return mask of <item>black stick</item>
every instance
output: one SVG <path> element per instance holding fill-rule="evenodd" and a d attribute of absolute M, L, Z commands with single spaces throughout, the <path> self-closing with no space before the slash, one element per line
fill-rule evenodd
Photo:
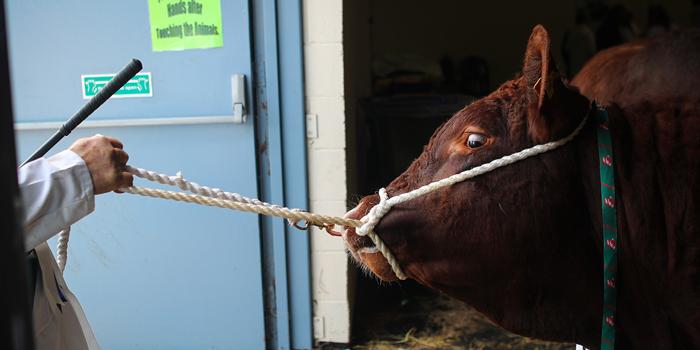
<path fill-rule="evenodd" d="M 54 135 L 50 138 L 27 159 L 19 167 L 23 166 L 27 163 L 37 159 L 43 156 L 64 137 L 68 135 L 81 123 L 142 69 L 142 65 L 140 61 L 136 59 L 132 59 L 132 61 L 128 64 L 118 73 L 94 96 L 66 122 L 56 131 Z"/>

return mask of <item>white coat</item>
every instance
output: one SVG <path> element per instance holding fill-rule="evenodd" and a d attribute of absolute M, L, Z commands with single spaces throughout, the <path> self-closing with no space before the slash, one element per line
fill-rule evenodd
<path fill-rule="evenodd" d="M 62 274 L 46 241 L 61 230 L 69 226 L 94 210 L 94 193 L 90 172 L 82 158 L 69 149 L 47 159 L 42 158 L 29 163 L 18 170 L 18 179 L 25 212 L 23 223 L 25 234 L 25 247 L 28 253 L 34 248 L 38 261 L 38 267 L 32 275 L 36 276 L 33 309 L 33 323 L 37 350 L 70 350 L 99 349 L 96 339 L 81 307 L 77 299 L 67 287 Z"/>

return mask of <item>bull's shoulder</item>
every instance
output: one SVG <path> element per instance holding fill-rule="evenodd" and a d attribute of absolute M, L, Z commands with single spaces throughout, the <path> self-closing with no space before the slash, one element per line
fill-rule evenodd
<path fill-rule="evenodd" d="M 594 99 L 605 104 L 609 104 L 617 101 L 620 93 L 629 77 L 628 63 L 634 55 L 644 48 L 647 43 L 641 41 L 640 43 L 630 44 L 613 47 L 598 53 L 588 61 L 577 75 L 572 79 L 572 84 L 577 87 L 582 94 L 592 100 Z"/>
<path fill-rule="evenodd" d="M 700 106 L 697 101 L 667 101 L 661 105 L 648 102 L 637 103 L 618 111 L 610 129 L 613 135 L 613 147 L 615 154 L 616 190 L 620 204 L 621 232 L 625 232 L 626 248 L 642 260 L 634 260 L 634 264 L 642 266 L 651 274 L 683 274 L 692 275 L 700 282 L 700 270 L 695 267 L 700 258 Z M 687 289 L 700 294 L 700 285 L 691 286 L 683 285 L 666 286 L 671 289 Z"/>
<path fill-rule="evenodd" d="M 614 103 L 625 106 L 644 101 L 658 101 L 677 98 L 696 100 L 700 99 L 700 89 L 696 89 L 700 82 L 700 30 L 690 30 L 674 31 L 654 37 L 640 40 L 603 50 L 590 59 L 571 83 L 590 99 L 595 99 L 604 103 Z"/>

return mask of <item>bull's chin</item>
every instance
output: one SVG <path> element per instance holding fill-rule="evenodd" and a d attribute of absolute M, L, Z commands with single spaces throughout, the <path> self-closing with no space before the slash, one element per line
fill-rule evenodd
<path fill-rule="evenodd" d="M 366 270 L 368 270 L 381 280 L 388 282 L 399 280 L 390 265 L 381 252 L 379 252 L 374 244 L 369 237 L 357 235 L 354 228 L 346 227 L 342 234 L 343 239 L 347 249 L 355 260 Z M 355 210 L 348 213 L 345 217 L 351 217 Z"/>
<path fill-rule="evenodd" d="M 397 281 L 398 279 L 393 270 L 383 255 L 375 250 L 375 252 L 366 252 L 360 251 L 355 254 L 359 259 L 360 263 L 367 267 L 369 270 L 381 280 L 387 282 Z"/>

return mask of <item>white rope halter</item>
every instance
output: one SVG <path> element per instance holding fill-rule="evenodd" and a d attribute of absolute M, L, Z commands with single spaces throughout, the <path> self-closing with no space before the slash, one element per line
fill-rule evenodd
<path fill-rule="evenodd" d="M 447 186 L 452 185 L 530 157 L 553 150 L 571 141 L 583 128 L 588 118 L 587 114 L 574 131 L 569 135 L 559 140 L 537 145 L 423 186 L 414 190 L 389 198 L 384 187 L 379 190 L 380 202 L 376 205 L 360 220 L 316 214 L 295 209 L 291 209 L 267 203 L 256 199 L 248 198 L 236 193 L 226 192 L 220 189 L 207 187 L 184 179 L 181 173 L 171 176 L 129 166 L 127 170 L 136 176 L 158 183 L 177 187 L 192 194 L 135 186 L 120 190 L 124 192 L 145 196 L 174 200 L 256 213 L 266 215 L 286 218 L 290 224 L 298 228 L 298 222 L 305 221 L 307 226 L 313 225 L 326 229 L 330 233 L 335 224 L 355 228 L 358 235 L 369 237 L 391 267 L 397 278 L 403 280 L 407 278 L 394 255 L 374 231 L 375 227 L 390 210 L 394 206 Z M 59 267 L 64 270 L 67 260 L 67 252 L 70 227 L 59 233 L 57 259 Z"/>

